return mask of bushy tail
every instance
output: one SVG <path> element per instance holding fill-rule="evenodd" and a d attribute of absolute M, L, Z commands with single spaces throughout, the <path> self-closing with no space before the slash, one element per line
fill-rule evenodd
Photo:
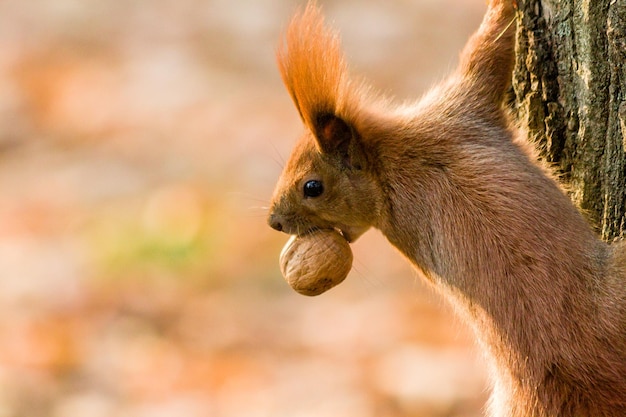
<path fill-rule="evenodd" d="M 488 10 L 479 28 L 468 41 L 460 56 L 460 69 L 463 79 L 471 83 L 471 90 L 479 94 L 482 99 L 486 99 L 497 105 L 501 103 L 504 95 L 511 83 L 514 58 L 514 47 L 515 27 L 514 23 L 516 6 L 516 0 L 491 0 Z"/>

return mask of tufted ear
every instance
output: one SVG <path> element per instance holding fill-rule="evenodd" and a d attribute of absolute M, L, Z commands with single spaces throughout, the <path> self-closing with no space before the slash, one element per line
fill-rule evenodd
<path fill-rule="evenodd" d="M 359 169 L 364 166 L 364 154 L 360 148 L 360 138 L 357 131 L 350 121 L 366 96 L 365 87 L 358 83 L 351 81 L 341 48 L 338 34 L 324 23 L 323 17 L 315 0 L 310 0 L 304 11 L 293 18 L 277 51 L 278 63 L 283 80 L 306 127 L 314 134 L 320 150 L 330 156 L 340 158 L 345 167 L 352 169 Z"/>
<path fill-rule="evenodd" d="M 347 151 L 348 147 L 353 135 L 352 128 L 342 119 L 333 114 L 319 114 L 315 120 L 315 135 L 321 150 L 327 153 L 331 153 Z"/>
<path fill-rule="evenodd" d="M 365 161 L 364 155 L 358 135 L 355 129 L 346 121 L 334 114 L 328 113 L 321 113 L 315 118 L 314 125 L 314 134 L 319 147 L 322 152 L 326 154 L 340 159 L 346 168 L 359 170 L 363 168 Z"/>

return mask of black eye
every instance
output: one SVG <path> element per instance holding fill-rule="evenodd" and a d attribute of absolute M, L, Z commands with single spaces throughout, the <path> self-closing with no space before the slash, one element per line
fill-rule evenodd
<path fill-rule="evenodd" d="M 308 180 L 304 185 L 303 190 L 305 197 L 317 197 L 321 195 L 323 193 L 324 189 L 323 185 L 321 181 L 313 180 Z"/>

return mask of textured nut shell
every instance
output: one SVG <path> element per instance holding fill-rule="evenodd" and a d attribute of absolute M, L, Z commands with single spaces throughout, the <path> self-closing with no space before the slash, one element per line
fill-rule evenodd
<path fill-rule="evenodd" d="M 351 269 L 353 258 L 352 252 L 348 242 L 336 231 L 318 231 L 311 234 L 300 236 L 292 236 L 285 245 L 280 255 L 280 265 L 283 276 L 294 290 L 304 295 L 313 296 L 318 295 L 339 284 L 345 279 Z"/>

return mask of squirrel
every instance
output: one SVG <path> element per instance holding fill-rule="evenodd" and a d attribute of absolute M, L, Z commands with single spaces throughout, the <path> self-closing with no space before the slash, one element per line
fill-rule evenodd
<path fill-rule="evenodd" d="M 514 0 L 490 0 L 484 20 L 461 52 L 458 68 L 416 102 L 397 106 L 372 92 L 364 82 L 349 75 L 337 32 L 327 26 L 314 0 L 293 19 L 277 52 L 278 65 L 284 82 L 305 125 L 305 132 L 296 144 L 277 183 L 270 206 L 269 226 L 289 234 L 302 235 L 321 229 L 335 229 L 350 243 L 370 228 L 377 228 L 452 305 L 473 331 L 491 367 L 492 393 L 486 410 L 493 417 L 616 416 L 626 414 L 626 242 L 602 242 L 547 169 L 539 163 L 522 130 L 516 127 L 503 103 L 511 84 L 514 54 L 516 7 Z"/>

